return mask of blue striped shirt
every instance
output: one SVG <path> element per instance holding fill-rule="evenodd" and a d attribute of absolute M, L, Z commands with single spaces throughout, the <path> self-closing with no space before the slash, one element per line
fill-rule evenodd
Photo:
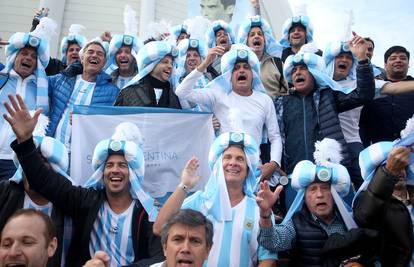
<path fill-rule="evenodd" d="M 30 110 L 34 110 L 37 108 L 36 103 L 37 87 L 36 82 L 36 76 L 33 74 L 22 80 L 20 76 L 12 69 L 9 73 L 9 78 L 7 82 L 0 91 L 0 115 L 7 114 L 8 113 L 3 104 L 5 102 L 9 102 L 8 96 L 9 94 L 13 95 L 20 94 L 24 100 L 28 109 Z M 16 138 L 8 122 L 4 119 L 0 119 L 0 159 L 4 159 L 9 160 L 13 159 L 13 152 L 10 147 L 11 142 Z"/>
<path fill-rule="evenodd" d="M 69 153 L 70 151 L 71 129 L 70 117 L 73 110 L 74 105 L 90 105 L 92 97 L 96 83 L 94 82 L 89 82 L 82 79 L 80 74 L 76 78 L 76 82 L 70 98 L 68 103 L 56 129 L 55 138 L 62 142 L 66 147 Z"/>
<path fill-rule="evenodd" d="M 96 251 L 101 250 L 106 252 L 110 257 L 110 266 L 123 266 L 131 264 L 135 257 L 134 253 L 131 228 L 133 211 L 135 204 L 133 200 L 127 210 L 119 214 L 112 211 L 108 203 L 106 201 L 101 207 L 95 220 L 90 237 L 89 249 L 91 257 L 93 257 Z"/>
<path fill-rule="evenodd" d="M 206 265 L 210 267 L 222 266 L 237 267 L 246 267 L 257 266 L 259 261 L 269 259 L 276 259 L 276 254 L 270 252 L 258 244 L 257 240 L 259 232 L 259 209 L 254 198 L 250 198 L 246 196 L 241 202 L 232 208 L 233 217 L 232 221 L 217 221 L 208 214 L 204 214 L 214 223 L 214 229 L 213 244 Z M 202 203 L 197 197 L 192 203 L 188 203 L 181 208 L 189 208 L 203 212 L 201 207 Z"/>

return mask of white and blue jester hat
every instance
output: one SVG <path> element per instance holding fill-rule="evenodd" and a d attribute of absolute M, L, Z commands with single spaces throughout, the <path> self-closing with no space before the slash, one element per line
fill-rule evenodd
<path fill-rule="evenodd" d="M 235 42 L 235 37 L 232 29 L 229 24 L 222 20 L 218 20 L 213 22 L 207 30 L 205 35 L 206 41 L 208 48 L 212 48 L 216 46 L 216 34 L 219 30 L 223 29 L 228 35 L 230 44 L 234 44 Z"/>
<path fill-rule="evenodd" d="M 217 77 L 209 83 L 204 87 L 213 90 L 221 90 L 229 94 L 232 90 L 231 76 L 234 68 L 235 64 L 241 61 L 247 62 L 250 66 L 253 74 L 252 86 L 252 90 L 256 90 L 261 92 L 266 93 L 266 91 L 261 81 L 260 76 L 260 63 L 256 55 L 250 48 L 245 45 L 241 44 L 234 44 L 228 52 L 223 55 L 221 59 L 221 75 Z"/>
<path fill-rule="evenodd" d="M 37 53 L 37 67 L 35 71 L 37 90 L 36 103 L 37 107 L 42 108 L 44 113 L 48 115 L 49 109 L 48 86 L 48 79 L 45 70 L 49 63 L 50 55 L 49 39 L 54 32 L 55 34 L 56 24 L 51 18 L 44 17 L 42 18 L 34 31 L 28 33 L 18 32 L 12 35 L 9 40 L 9 43 L 6 48 L 6 65 L 4 71 L 8 73 L 13 69 L 16 57 L 20 50 L 25 47 L 32 47 L 36 49 Z"/>
<path fill-rule="evenodd" d="M 310 43 L 313 42 L 313 26 L 311 22 L 309 17 L 305 15 L 300 15 L 298 16 L 294 16 L 290 18 L 287 19 L 284 23 L 282 27 L 282 37 L 280 41 L 280 44 L 284 47 L 291 47 L 291 45 L 289 39 L 289 32 L 292 27 L 299 25 L 303 26 L 306 30 L 306 43 Z"/>
<path fill-rule="evenodd" d="M 173 61 L 178 55 L 178 50 L 176 46 L 168 42 L 164 41 L 153 41 L 146 44 L 140 49 L 136 58 L 138 65 L 138 74 L 128 83 L 124 87 L 124 88 L 137 83 L 143 78 L 149 74 L 154 68 L 164 57 L 169 55 L 173 57 Z M 171 74 L 170 80 L 172 81 L 172 75 Z"/>
<path fill-rule="evenodd" d="M 326 70 L 326 65 L 324 59 L 320 56 L 314 53 L 317 49 L 315 48 L 313 44 L 306 44 L 301 47 L 298 53 L 294 55 L 290 55 L 285 61 L 283 71 L 286 79 L 288 83 L 293 83 L 292 78 L 292 71 L 295 66 L 300 65 L 305 65 L 314 78 L 319 88 L 329 87 L 334 90 L 338 91 L 342 91 L 342 86 L 333 80 Z"/>
<path fill-rule="evenodd" d="M 67 36 L 66 36 L 62 39 L 60 47 L 61 53 L 61 59 L 62 63 L 67 64 L 67 56 L 66 56 L 69 45 L 75 43 L 79 45 L 81 49 L 82 48 L 86 45 L 87 41 L 86 37 L 85 37 L 79 33 L 82 32 L 80 31 L 85 30 L 85 27 L 79 24 L 72 24 L 69 28 L 69 32 Z"/>
<path fill-rule="evenodd" d="M 230 132 L 224 133 L 217 137 L 210 148 L 209 157 L 209 165 L 211 172 L 210 176 L 203 191 L 198 191 L 184 200 L 183 207 L 186 203 L 190 203 L 195 199 L 201 199 L 202 204 L 201 209 L 201 213 L 211 215 L 218 221 L 232 221 L 232 214 L 230 201 L 225 179 L 222 162 L 224 152 L 229 146 L 234 145 L 241 146 L 246 156 L 248 171 L 247 176 L 244 181 L 243 191 L 247 197 L 255 197 L 255 193 L 257 189 L 257 184 L 259 175 L 258 166 L 260 162 L 259 152 L 260 152 L 259 148 L 253 137 L 245 133 L 237 131 L 239 132 Z"/>
<path fill-rule="evenodd" d="M 280 58 L 282 54 L 283 48 L 278 42 L 274 39 L 271 27 L 270 26 L 265 19 L 258 15 L 245 19 L 240 25 L 238 34 L 237 39 L 237 43 L 246 44 L 248 39 L 249 33 L 253 27 L 260 27 L 264 35 L 265 43 L 265 52 L 271 56 Z"/>
<path fill-rule="evenodd" d="M 385 164 L 387 160 L 389 154 L 394 147 L 402 146 L 414 148 L 414 116 L 407 121 L 406 126 L 401 132 L 401 138 L 393 141 L 383 141 L 375 143 L 361 151 L 359 157 L 359 163 L 361 171 L 362 178 L 364 179 L 364 183 L 362 184 L 354 198 L 354 201 L 361 191 L 366 190 L 366 189 L 373 177 L 377 168 L 380 166 Z M 414 154 L 412 149 L 409 158 L 409 164 L 406 169 L 407 173 L 407 184 L 414 185 Z"/>
<path fill-rule="evenodd" d="M 116 62 L 116 55 L 119 50 L 122 46 L 131 46 L 131 53 L 135 59 L 139 50 L 143 45 L 142 41 L 138 38 L 137 33 L 138 32 L 137 28 L 136 13 L 129 5 L 125 5 L 124 14 L 124 34 L 117 34 L 113 36 L 109 44 L 108 53 L 107 67 L 105 72 L 109 74 L 118 69 Z"/>
<path fill-rule="evenodd" d="M 100 141 L 96 146 L 93 154 L 92 165 L 94 172 L 90 178 L 86 182 L 84 186 L 88 188 L 92 187 L 99 190 L 104 189 L 103 173 L 104 171 L 106 161 L 111 154 L 122 154 L 128 163 L 129 173 L 129 179 L 131 186 L 130 192 L 133 199 L 139 200 L 148 214 L 150 221 L 155 221 L 158 211 L 153 198 L 145 192 L 142 186 L 145 170 L 145 162 L 142 148 L 143 142 L 143 138 L 139 129 L 135 124 L 127 122 L 119 124 L 116 128 L 114 133 L 111 138 Z"/>
<path fill-rule="evenodd" d="M 185 24 L 178 24 L 180 25 L 176 25 L 172 27 L 171 26 L 170 33 L 174 38 L 177 41 L 181 33 L 187 33 L 185 34 L 190 35 L 190 33 L 187 25 Z"/>
<path fill-rule="evenodd" d="M 349 53 L 353 60 L 352 66 L 349 74 L 345 82 L 341 83 L 344 85 L 342 91 L 347 94 L 353 91 L 356 87 L 356 69 L 358 61 L 353 54 L 350 49 L 348 42 L 340 41 L 336 41 L 334 42 L 330 42 L 327 46 L 323 54 L 324 59 L 326 64 L 326 69 L 329 76 L 333 79 L 335 68 L 335 58 L 341 54 L 345 53 Z"/>
<path fill-rule="evenodd" d="M 33 136 L 34 142 L 43 157 L 47 160 L 54 170 L 60 174 L 65 177 L 73 183 L 72 179 L 68 176 L 69 164 L 69 158 L 67 150 L 64 144 L 58 140 L 52 137 L 45 136 L 47 126 L 49 122 L 48 118 L 44 115 L 42 113 L 39 117 L 37 124 L 33 132 Z M 21 183 L 23 179 L 23 170 L 19 163 L 16 155 L 14 155 L 13 160 L 15 165 L 17 169 L 15 173 L 9 180 L 17 183 Z M 30 113 L 34 114 L 34 111 Z"/>
<path fill-rule="evenodd" d="M 297 163 L 291 175 L 291 184 L 294 189 L 298 191 L 296 196 L 282 223 L 284 223 L 290 219 L 302 206 L 304 200 L 306 188 L 313 183 L 318 182 L 331 183 L 331 191 L 333 199 L 343 220 L 348 229 L 355 228 L 356 225 L 346 207 L 342 198 L 348 194 L 351 186 L 350 176 L 347 170 L 340 162 L 342 160 L 341 147 L 340 143 L 333 139 L 325 138 L 321 141 L 316 141 L 315 146 L 314 158 L 316 164 L 308 160 L 303 160 Z"/>
<path fill-rule="evenodd" d="M 174 70 L 174 75 L 175 79 L 174 83 L 178 84 L 180 78 L 186 75 L 185 63 L 186 63 L 187 52 L 189 49 L 193 49 L 197 51 L 199 54 L 202 60 L 206 58 L 208 49 L 204 41 L 202 40 L 195 39 L 189 38 L 191 39 L 185 39 L 180 42 L 177 46 L 178 51 L 178 55 L 175 62 L 176 63 L 176 67 Z"/>

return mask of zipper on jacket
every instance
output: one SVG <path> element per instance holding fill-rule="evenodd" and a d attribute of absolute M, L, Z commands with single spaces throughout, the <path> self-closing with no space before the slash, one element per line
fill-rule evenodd
<path fill-rule="evenodd" d="M 306 116 L 305 101 L 305 97 L 303 96 L 302 95 L 302 99 L 303 115 L 303 126 L 304 136 L 305 152 L 305 158 L 308 159 L 308 147 L 307 140 L 306 127 L 307 129 Z"/>

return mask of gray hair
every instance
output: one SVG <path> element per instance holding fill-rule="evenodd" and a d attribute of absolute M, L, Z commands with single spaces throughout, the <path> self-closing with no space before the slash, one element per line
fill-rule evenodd
<path fill-rule="evenodd" d="M 212 222 L 208 219 L 200 212 L 190 209 L 181 209 L 168 220 L 163 226 L 161 232 L 161 240 L 162 244 L 166 244 L 168 237 L 168 233 L 171 227 L 176 224 L 179 223 L 192 227 L 203 226 L 205 227 L 206 237 L 206 243 L 207 247 L 211 247 L 213 243 L 213 226 Z"/>

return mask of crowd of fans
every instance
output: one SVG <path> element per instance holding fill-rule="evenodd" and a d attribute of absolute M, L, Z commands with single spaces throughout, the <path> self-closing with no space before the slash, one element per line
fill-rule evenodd
<path fill-rule="evenodd" d="M 50 57 L 48 36 L 55 25 L 42 10 L 35 18 L 31 32 L 17 32 L 7 41 L 6 58 L 0 74 L 0 111 L 4 118 L 0 123 L 0 267 L 7 266 L 220 266 L 414 266 L 413 204 L 414 198 L 414 78 L 408 75 L 410 52 L 400 46 L 392 46 L 384 53 L 384 69 L 371 64 L 375 41 L 352 32 L 346 40 L 332 41 L 323 52 L 313 43 L 313 28 L 309 17 L 302 15 L 289 18 L 282 27 L 282 40 L 276 40 L 267 21 L 259 15 L 247 18 L 240 23 L 237 34 L 225 21 L 210 22 L 204 36 L 195 36 L 184 23 L 143 41 L 134 32 L 113 35 L 107 32 L 91 40 L 80 34 L 81 25 L 71 25 L 68 36 L 62 39 L 60 59 Z M 198 170 L 200 163 L 196 156 L 188 160 L 175 190 L 161 208 L 141 184 L 145 176 L 145 165 L 142 147 L 144 140 L 138 127 L 130 122 L 121 122 L 110 139 L 99 140 L 92 157 L 93 174 L 84 185 L 74 185 L 69 172 L 73 110 L 76 105 L 101 106 L 134 106 L 191 110 L 212 113 L 212 123 L 216 136 L 209 153 L 210 176 L 202 191 L 189 192 L 199 182 Z M 132 15 L 128 7 L 124 16 Z"/>

